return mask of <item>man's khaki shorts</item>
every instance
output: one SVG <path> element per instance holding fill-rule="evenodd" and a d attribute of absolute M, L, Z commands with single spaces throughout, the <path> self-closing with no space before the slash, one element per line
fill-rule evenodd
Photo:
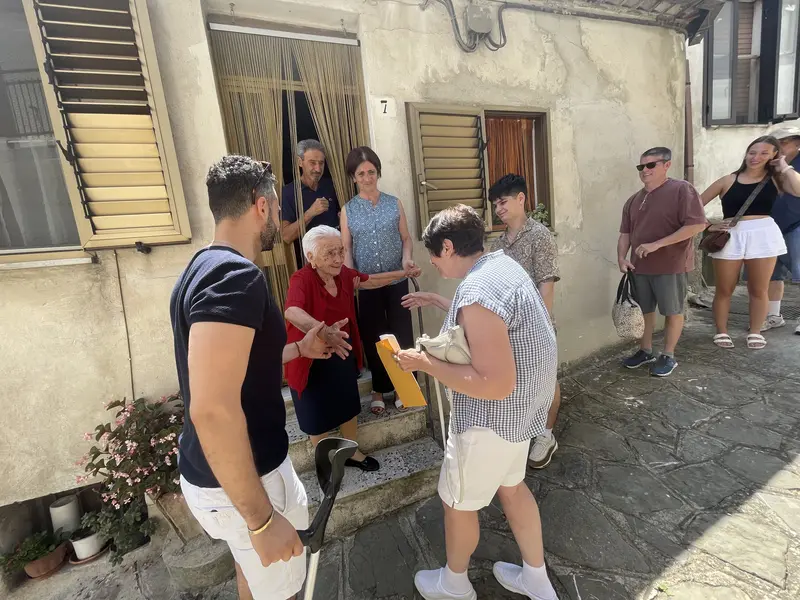
<path fill-rule="evenodd" d="M 511 443 L 502 438 L 491 429 L 478 427 L 473 427 L 460 434 L 449 434 L 438 487 L 439 494 L 445 504 L 459 511 L 476 511 L 489 505 L 500 487 L 513 487 L 524 481 L 530 442 Z"/>
<path fill-rule="evenodd" d="M 247 525 L 222 488 L 201 488 L 193 485 L 181 477 L 181 488 L 187 503 L 193 514 L 204 529 L 212 538 L 227 541 L 234 558 L 242 571 L 255 600 L 286 600 L 299 592 L 303 585 L 306 573 L 306 558 L 305 553 L 286 562 L 280 562 L 264 567 L 252 546 Z M 298 530 L 307 528 L 309 523 L 306 492 L 288 457 L 279 467 L 260 478 L 275 510 L 282 515 Z"/>

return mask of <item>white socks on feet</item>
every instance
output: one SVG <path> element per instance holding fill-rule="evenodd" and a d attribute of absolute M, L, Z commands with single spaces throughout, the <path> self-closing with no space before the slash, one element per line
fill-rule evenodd
<path fill-rule="evenodd" d="M 547 575 L 546 566 L 534 567 L 523 561 L 522 572 L 521 579 L 527 591 L 531 592 L 537 597 L 548 600 L 556 598 L 554 590 Z"/>
<path fill-rule="evenodd" d="M 472 588 L 472 586 L 468 576 L 468 571 L 461 573 L 456 573 L 449 569 L 449 566 L 445 565 L 442 570 L 442 585 L 447 592 L 458 595 L 463 595 L 469 593 Z"/>
<path fill-rule="evenodd" d="M 768 315 L 772 315 L 777 316 L 781 314 L 781 300 L 777 301 L 769 301 L 768 303 L 769 307 L 768 311 Z"/>

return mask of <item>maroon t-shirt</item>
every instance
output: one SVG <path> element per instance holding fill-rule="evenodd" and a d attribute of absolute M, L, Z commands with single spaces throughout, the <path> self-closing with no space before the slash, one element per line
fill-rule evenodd
<path fill-rule="evenodd" d="M 649 193 L 643 188 L 629 198 L 623 209 L 620 233 L 630 234 L 631 254 L 636 274 L 675 274 L 688 272 L 694 270 L 694 258 L 692 238 L 662 248 L 641 259 L 634 252 L 639 245 L 654 242 L 672 234 L 684 226 L 707 223 L 699 193 L 691 184 L 682 180 L 668 179 L 664 184 Z"/>

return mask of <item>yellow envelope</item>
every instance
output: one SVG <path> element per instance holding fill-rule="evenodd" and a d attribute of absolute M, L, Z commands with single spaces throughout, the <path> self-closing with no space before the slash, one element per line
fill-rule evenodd
<path fill-rule="evenodd" d="M 403 371 L 396 362 L 393 356 L 400 348 L 395 336 L 391 334 L 381 336 L 376 345 L 379 356 L 395 388 L 397 395 L 405 407 L 414 407 L 425 406 L 426 402 L 414 374 Z"/>

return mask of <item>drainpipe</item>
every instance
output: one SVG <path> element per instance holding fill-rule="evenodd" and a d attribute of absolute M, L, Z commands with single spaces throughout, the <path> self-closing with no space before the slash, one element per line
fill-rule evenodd
<path fill-rule="evenodd" d="M 689 62 L 687 58 L 685 65 L 685 118 L 684 161 L 684 179 L 694 185 L 693 140 L 692 106 L 691 97 L 691 86 Z"/>

